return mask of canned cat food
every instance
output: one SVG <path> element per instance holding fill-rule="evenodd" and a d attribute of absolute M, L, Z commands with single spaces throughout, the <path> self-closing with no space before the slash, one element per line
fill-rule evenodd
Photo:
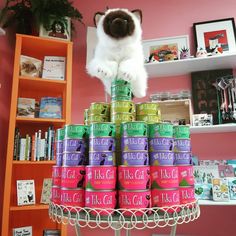
<path fill-rule="evenodd" d="M 159 105 L 158 103 L 154 102 L 147 102 L 143 103 L 140 103 L 136 104 L 137 115 L 139 116 L 142 115 L 158 115 Z"/>
<path fill-rule="evenodd" d="M 94 123 L 90 125 L 90 137 L 115 137 L 116 133 L 116 128 L 114 123 L 106 122 L 101 122 L 99 123 Z"/>
<path fill-rule="evenodd" d="M 149 141 L 149 150 L 150 152 L 159 151 L 173 151 L 174 149 L 174 139 L 172 138 L 165 138 L 161 137 L 159 138 L 150 138 Z"/>
<path fill-rule="evenodd" d="M 61 173 L 62 169 L 61 171 L 61 166 L 57 166 L 56 165 L 52 166 L 52 185 L 59 186 L 61 186 Z"/>
<path fill-rule="evenodd" d="M 63 153 L 56 153 L 56 165 L 58 166 L 62 166 L 63 160 Z"/>
<path fill-rule="evenodd" d="M 149 157 L 148 152 L 140 152 L 136 151 L 138 152 L 123 152 L 121 156 L 121 164 L 127 166 L 144 166 L 149 165 Z"/>
<path fill-rule="evenodd" d="M 59 140 L 55 142 L 56 144 L 56 153 L 63 153 L 63 140 Z"/>
<path fill-rule="evenodd" d="M 191 144 L 190 139 L 175 139 L 175 143 L 174 147 L 175 146 L 174 148 L 175 152 L 190 152 L 191 150 Z"/>
<path fill-rule="evenodd" d="M 89 109 L 85 109 L 84 112 L 84 122 L 85 124 L 88 120 L 89 114 L 90 113 Z"/>
<path fill-rule="evenodd" d="M 129 82 L 125 80 L 120 79 L 117 79 L 113 80 L 111 85 L 112 87 L 117 86 L 125 86 L 130 87 L 131 86 L 130 82 Z"/>
<path fill-rule="evenodd" d="M 86 144 L 84 139 L 64 139 L 63 144 L 63 152 L 80 152 L 84 153 L 86 148 Z"/>
<path fill-rule="evenodd" d="M 72 167 L 64 166 L 62 167 L 61 182 L 61 187 L 70 188 L 83 188 L 85 185 L 85 167 L 83 166 L 76 166 Z"/>
<path fill-rule="evenodd" d="M 109 116 L 110 112 L 110 105 L 109 103 L 101 102 L 93 102 L 95 103 L 91 103 L 90 108 L 89 107 L 90 114 L 95 114 L 100 115 Z"/>
<path fill-rule="evenodd" d="M 57 186 L 53 185 L 51 191 L 51 201 L 55 204 L 56 204 L 60 205 L 61 203 L 61 190 L 60 186 Z"/>
<path fill-rule="evenodd" d="M 80 152 L 64 152 L 63 155 L 63 166 L 76 166 L 85 165 L 86 161 L 85 158 L 85 154 Z"/>
<path fill-rule="evenodd" d="M 64 128 L 60 128 L 56 130 L 56 141 L 62 141 L 64 139 L 65 135 L 65 129 Z"/>
<path fill-rule="evenodd" d="M 136 121 L 132 121 L 134 122 L 127 122 L 121 123 L 121 136 L 125 137 L 146 136 L 147 136 L 148 132 L 147 122 Z"/>
<path fill-rule="evenodd" d="M 89 141 L 89 151 L 91 152 L 95 151 L 100 152 L 114 152 L 115 150 L 115 138 L 109 137 L 100 138 L 96 137 L 97 138 L 90 138 Z"/>
<path fill-rule="evenodd" d="M 98 214 L 102 216 L 108 215 L 109 213 L 113 213 L 114 210 L 112 209 L 115 209 L 117 201 L 117 194 L 115 190 L 105 190 L 101 191 L 90 190 L 86 190 L 85 193 L 85 207 L 94 208 L 96 208 L 96 212 L 97 211 L 100 213 L 96 213 L 95 211 L 91 211 L 89 212 L 93 215 L 97 215 Z M 107 210 L 102 210 L 105 209 Z"/>
<path fill-rule="evenodd" d="M 149 131 L 149 136 L 150 138 L 167 137 L 172 138 L 173 136 L 173 125 L 171 123 L 165 122 L 167 123 L 153 123 L 148 125 Z"/>
<path fill-rule="evenodd" d="M 179 184 L 178 167 L 174 166 L 151 166 L 151 185 L 152 189 L 172 188 L 178 188 Z"/>
<path fill-rule="evenodd" d="M 80 124 L 72 124 L 70 125 L 65 125 L 65 139 L 82 139 L 88 137 L 88 126 Z"/>
<path fill-rule="evenodd" d="M 183 139 L 189 139 L 190 137 L 190 127 L 187 125 L 176 125 L 178 126 L 174 126 L 173 129 L 174 133 L 174 137 L 178 139 L 178 138 Z"/>
<path fill-rule="evenodd" d="M 180 200 L 180 204 L 184 204 L 191 203 L 195 201 L 195 191 L 194 186 L 191 186 L 187 187 L 181 187 L 179 188 Z"/>
<path fill-rule="evenodd" d="M 115 114 L 111 114 L 111 122 L 113 122 L 117 124 L 121 124 L 122 122 L 135 121 L 135 115 L 127 113 L 113 113 Z"/>
<path fill-rule="evenodd" d="M 135 106 L 134 102 L 130 101 L 112 101 L 111 104 L 111 114 L 116 113 L 128 113 L 132 114 L 135 113 Z"/>
<path fill-rule="evenodd" d="M 86 189 L 101 190 L 111 190 L 116 188 L 116 167 L 112 166 L 86 166 Z"/>
<path fill-rule="evenodd" d="M 134 215 L 135 214 L 137 216 L 142 216 L 143 214 L 143 212 L 137 210 L 142 209 L 147 209 L 151 207 L 151 194 L 150 190 L 130 191 L 132 190 L 120 190 L 119 193 L 119 206 L 120 208 L 129 210 L 130 209 L 135 211 Z M 133 214 L 129 211 L 127 211 L 123 210 L 123 215 L 126 216 L 130 216 Z M 137 211 L 134 210 L 136 209 Z"/>
<path fill-rule="evenodd" d="M 131 97 L 131 93 L 132 94 L 130 86 L 123 86 L 115 85 L 117 86 L 112 86 L 111 89 L 111 96 L 113 97 L 117 96 L 115 97 Z"/>
<path fill-rule="evenodd" d="M 194 185 L 193 167 L 192 165 L 191 165 L 184 165 L 176 167 L 178 168 L 179 182 L 179 186 L 183 187 L 186 186 L 190 186 Z"/>
<path fill-rule="evenodd" d="M 122 137 L 121 140 L 121 150 L 125 152 L 136 151 L 148 151 L 148 138 L 146 137 Z"/>
<path fill-rule="evenodd" d="M 116 153 L 114 152 L 89 152 L 89 165 L 96 166 L 101 166 L 105 165 L 110 166 L 114 166 L 116 163 L 116 159 L 115 157 Z"/>
<path fill-rule="evenodd" d="M 151 152 L 149 153 L 150 157 L 150 165 L 153 166 L 157 166 L 161 165 L 159 166 L 173 165 L 174 163 L 174 154 L 171 150 L 170 152 L 168 151 L 162 152 L 164 151 L 160 151 L 158 152 Z"/>
<path fill-rule="evenodd" d="M 61 205 L 69 207 L 84 207 L 85 198 L 84 197 L 84 189 L 80 188 L 76 188 L 72 189 L 68 188 L 61 188 Z"/>
<path fill-rule="evenodd" d="M 161 120 L 161 116 L 159 115 L 137 115 L 136 118 L 137 121 L 144 121 L 148 123 L 153 123 L 160 122 Z"/>
<path fill-rule="evenodd" d="M 121 96 L 123 97 L 119 96 L 112 96 L 111 99 L 112 103 L 114 101 L 131 101 L 133 97 L 132 91 L 130 96 Z"/>
<path fill-rule="evenodd" d="M 177 165 L 190 165 L 192 162 L 192 157 L 190 152 L 175 152 L 174 155 L 174 164 Z"/>
<path fill-rule="evenodd" d="M 90 124 L 100 122 L 98 123 L 103 122 L 109 122 L 109 116 L 104 115 L 90 114 L 88 118 L 88 120 Z"/>
<path fill-rule="evenodd" d="M 149 189 L 150 187 L 150 167 L 148 166 L 119 166 L 118 169 L 118 177 L 119 189 L 124 190 L 122 189 L 133 190 L 140 190 Z"/>

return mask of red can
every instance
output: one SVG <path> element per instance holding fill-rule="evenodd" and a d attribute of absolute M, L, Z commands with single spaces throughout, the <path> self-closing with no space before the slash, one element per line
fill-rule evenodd
<path fill-rule="evenodd" d="M 189 186 L 191 187 L 181 187 L 179 188 L 180 200 L 180 204 L 184 204 L 191 203 L 195 201 L 195 191 L 194 186 Z"/>
<path fill-rule="evenodd" d="M 59 186 L 61 186 L 61 166 L 57 166 L 55 165 L 53 166 L 52 167 L 52 185 Z"/>
<path fill-rule="evenodd" d="M 192 165 L 191 165 L 181 165 L 183 166 L 178 166 L 179 182 L 179 186 L 183 187 L 184 186 L 190 186 L 194 185 L 193 167 Z"/>
<path fill-rule="evenodd" d="M 51 201 L 55 204 L 61 205 L 59 204 L 61 204 L 61 190 L 60 186 L 54 186 L 56 185 L 52 186 L 51 193 L 52 191 L 51 196 Z"/>

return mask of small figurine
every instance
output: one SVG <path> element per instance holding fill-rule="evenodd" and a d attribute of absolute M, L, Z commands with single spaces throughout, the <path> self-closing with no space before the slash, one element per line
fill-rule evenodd
<path fill-rule="evenodd" d="M 188 48 L 183 47 L 180 52 L 180 59 L 185 59 L 190 58 L 190 52 Z"/>
<path fill-rule="evenodd" d="M 211 55 L 221 55 L 223 52 L 222 46 L 221 48 L 219 45 L 215 45 L 217 46 L 212 50 Z"/>
<path fill-rule="evenodd" d="M 205 49 L 201 47 L 199 48 L 198 49 L 196 53 L 196 57 L 207 57 L 208 55 L 206 49 Z"/>

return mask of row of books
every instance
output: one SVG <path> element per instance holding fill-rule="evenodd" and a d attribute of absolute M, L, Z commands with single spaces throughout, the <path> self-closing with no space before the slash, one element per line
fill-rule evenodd
<path fill-rule="evenodd" d="M 55 136 L 55 132 L 54 128 L 50 126 L 47 131 L 43 132 L 44 131 L 39 130 L 34 134 L 31 136 L 28 134 L 24 137 L 23 138 L 18 127 L 17 126 L 15 130 L 14 145 L 13 160 L 26 161 L 36 161 L 53 160 L 54 158 L 54 148 Z"/>
<path fill-rule="evenodd" d="M 62 98 L 60 97 L 42 97 L 39 102 L 37 101 L 33 98 L 24 98 L 20 97 L 19 99 L 18 97 L 17 112 L 17 116 L 23 117 L 38 118 L 36 117 L 43 118 L 61 118 L 62 116 Z"/>

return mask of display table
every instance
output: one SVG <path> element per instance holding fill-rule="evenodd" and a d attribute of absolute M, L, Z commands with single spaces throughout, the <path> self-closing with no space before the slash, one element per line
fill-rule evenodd
<path fill-rule="evenodd" d="M 77 236 L 80 236 L 80 228 L 86 227 L 95 228 L 105 229 L 112 228 L 115 232 L 115 236 L 119 236 L 121 229 L 125 229 L 127 236 L 131 236 L 131 230 L 136 229 L 141 230 L 146 228 L 153 229 L 157 227 L 161 228 L 169 226 L 171 229 L 170 236 L 175 236 L 176 232 L 177 224 L 188 223 L 197 219 L 200 215 L 200 208 L 198 202 L 195 202 L 187 204 L 169 207 L 164 207 L 160 208 L 158 207 L 147 209 L 104 209 L 92 208 L 68 207 L 51 203 L 50 202 L 49 209 L 49 216 L 54 222 L 65 224 L 69 224 L 77 229 L 76 230 Z M 105 212 L 106 216 L 103 216 Z"/>

